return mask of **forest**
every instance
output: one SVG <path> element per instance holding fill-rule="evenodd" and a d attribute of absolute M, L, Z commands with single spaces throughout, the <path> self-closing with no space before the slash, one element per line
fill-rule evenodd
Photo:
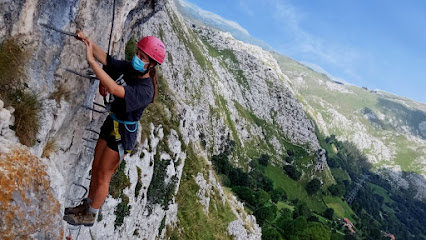
<path fill-rule="evenodd" d="M 302 177 L 305 170 L 297 165 L 299 152 L 287 150 L 280 167 L 282 174 L 288 176 L 288 181 L 302 186 L 308 197 L 304 199 L 295 198 L 289 199 L 287 192 L 294 191 L 285 185 L 277 187 L 276 180 L 266 176 L 273 159 L 267 154 L 262 154 L 250 162 L 249 172 L 233 166 L 229 160 L 236 143 L 229 139 L 222 153 L 212 156 L 211 160 L 224 186 L 230 188 L 245 206 L 247 211 L 255 216 L 257 223 L 262 227 L 262 239 L 275 240 L 281 239 L 290 240 L 352 240 L 365 239 L 369 240 L 390 239 L 392 235 L 397 239 L 426 239 L 426 204 L 414 198 L 410 191 L 392 188 L 388 182 L 380 176 L 372 172 L 370 164 L 360 150 L 352 143 L 339 141 L 332 135 L 326 138 L 320 137 L 321 147 L 327 150 L 327 161 L 334 179 L 333 183 L 328 186 L 324 186 L 322 180 L 317 178 Z M 357 191 L 350 203 L 351 213 L 347 218 L 343 218 L 335 211 L 347 205 L 348 197 Z M 313 209 L 310 199 L 320 199 L 325 207 Z M 325 204 L 325 199 L 335 199 L 338 204 Z"/>

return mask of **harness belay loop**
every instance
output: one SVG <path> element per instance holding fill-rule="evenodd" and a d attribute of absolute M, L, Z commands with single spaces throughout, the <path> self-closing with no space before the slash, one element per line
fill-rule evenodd
<path fill-rule="evenodd" d="M 117 122 L 123 124 L 126 130 L 132 133 L 136 131 L 137 131 L 138 125 L 138 121 L 124 121 L 120 120 L 112 113 L 109 114 L 112 119 Z M 128 125 L 135 125 L 134 129 L 130 129 L 129 130 Z"/>

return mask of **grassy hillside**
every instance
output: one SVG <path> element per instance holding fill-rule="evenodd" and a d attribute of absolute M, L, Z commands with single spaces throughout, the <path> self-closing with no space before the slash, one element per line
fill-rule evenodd
<path fill-rule="evenodd" d="M 426 133 L 421 124 L 426 124 L 426 105 L 387 93 L 367 89 L 333 81 L 327 76 L 282 55 L 274 54 L 282 70 L 290 79 L 290 84 L 297 93 L 299 99 L 320 128 L 321 132 L 327 135 L 333 134 L 342 139 L 353 141 L 369 158 L 377 168 L 387 165 L 398 165 L 404 171 L 426 174 L 426 164 L 423 159 L 426 154 Z"/>

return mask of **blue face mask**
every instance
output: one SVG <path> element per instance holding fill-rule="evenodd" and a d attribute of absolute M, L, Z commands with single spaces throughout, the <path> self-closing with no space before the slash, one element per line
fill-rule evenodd
<path fill-rule="evenodd" d="M 135 70 L 142 72 L 146 71 L 145 70 L 144 67 L 145 69 L 145 63 L 141 60 L 135 55 L 132 60 L 132 66 L 133 66 Z"/>

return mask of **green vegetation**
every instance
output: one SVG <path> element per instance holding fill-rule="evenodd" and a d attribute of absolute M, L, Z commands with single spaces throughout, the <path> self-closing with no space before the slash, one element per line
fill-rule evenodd
<path fill-rule="evenodd" d="M 336 215 L 341 218 L 347 218 L 353 222 L 355 222 L 355 219 L 352 217 L 355 215 L 353 211 L 347 203 L 340 198 L 339 197 L 325 196 L 324 197 L 324 201 L 328 207 L 333 209 Z"/>
<path fill-rule="evenodd" d="M 142 189 L 141 173 L 141 168 L 137 167 L 137 172 L 138 178 L 137 183 L 135 189 L 135 197 L 136 199 L 139 195 L 141 187 Z"/>
<path fill-rule="evenodd" d="M 25 65 L 31 53 L 19 46 L 16 39 L 9 39 L 3 41 L 0 46 L 0 98 L 4 103 L 6 107 L 11 106 L 16 110 L 13 114 L 15 118 L 15 125 L 12 127 L 21 143 L 28 146 L 34 145 L 36 140 L 36 134 L 38 133 L 39 125 L 38 113 L 41 106 L 37 97 L 33 92 L 27 91 L 24 83 L 27 77 L 25 70 Z"/>
<path fill-rule="evenodd" d="M 199 38 L 192 32 L 192 28 L 187 30 L 190 31 L 189 35 L 182 29 L 186 29 L 178 20 L 177 22 L 177 17 L 174 13 L 167 10 L 167 12 L 169 15 L 170 19 L 172 22 L 172 27 L 174 31 L 174 32 L 178 34 L 178 38 L 182 41 L 184 46 L 186 46 L 186 51 L 187 49 L 188 54 L 192 54 L 197 62 L 202 68 L 206 70 L 207 68 L 212 70 L 214 72 L 211 62 L 206 59 L 206 58 L 200 49 L 201 47 L 199 46 L 200 42 Z"/>
<path fill-rule="evenodd" d="M 220 50 L 215 48 L 205 40 L 204 40 L 202 41 L 207 48 L 210 56 L 215 57 L 222 57 L 222 61 L 220 61 L 220 64 L 231 72 L 234 76 L 239 85 L 245 89 L 249 89 L 249 85 L 246 76 L 245 76 L 243 71 L 239 68 L 239 62 L 232 49 L 226 49 Z M 225 62 L 228 58 L 230 62 Z"/>
<path fill-rule="evenodd" d="M 137 50 L 137 42 L 134 36 L 132 35 L 128 42 L 126 43 L 125 52 L 125 60 L 131 61 L 135 55 Z"/>
<path fill-rule="evenodd" d="M 386 180 L 370 171 L 370 167 L 366 162 L 365 156 L 352 144 L 348 142 L 339 142 L 333 135 L 325 139 L 326 144 L 334 144 L 339 150 L 337 154 L 329 156 L 330 166 L 340 171 L 331 171 L 337 173 L 336 178 L 337 186 L 342 185 L 346 190 L 345 197 L 352 190 L 363 176 L 369 176 L 364 187 L 360 189 L 352 203 L 352 209 L 347 208 L 341 203 L 341 199 L 336 197 L 326 197 L 325 201 L 330 208 L 333 208 L 336 214 L 341 217 L 346 217 L 357 222 L 358 236 L 364 239 L 376 239 L 381 237 L 380 230 L 386 231 L 395 235 L 397 239 L 422 239 L 421 235 L 426 233 L 424 227 L 426 223 L 426 203 L 414 199 L 412 194 L 408 191 L 401 189 L 393 189 Z M 334 195 L 341 196 L 341 192 L 329 187 L 329 191 Z M 350 177 L 351 181 L 346 178 L 342 172 L 346 172 Z"/>
<path fill-rule="evenodd" d="M 121 202 L 117 206 L 114 212 L 116 216 L 114 226 L 115 228 L 122 225 L 125 217 L 129 215 L 130 213 L 129 199 L 127 195 L 124 194 L 123 189 L 130 187 L 130 180 L 127 176 L 125 172 L 126 166 L 126 162 L 122 161 L 119 167 L 116 171 L 116 173 L 112 176 L 109 189 L 109 193 L 112 197 L 116 199 L 121 198 Z"/>
<path fill-rule="evenodd" d="M 160 152 L 157 152 L 154 157 L 154 171 L 152 179 L 148 189 L 148 194 L 147 192 L 149 202 L 155 204 L 161 204 L 166 211 L 167 208 L 174 195 L 178 178 L 174 174 L 166 185 L 165 181 L 167 174 L 167 168 L 170 164 L 170 160 L 160 159 Z"/>
<path fill-rule="evenodd" d="M 198 200 L 196 194 L 199 189 L 199 187 L 193 178 L 200 172 L 207 175 L 206 170 L 208 167 L 207 162 L 203 158 L 196 155 L 191 145 L 186 150 L 187 156 L 183 171 L 179 190 L 176 197 L 176 201 L 179 206 L 178 213 L 178 228 L 184 231 L 180 231 L 176 228 L 170 233 L 171 239 L 229 239 L 229 236 L 226 236 L 228 224 L 237 219 L 230 208 L 227 203 L 223 204 L 218 193 L 211 195 L 209 213 L 207 216 L 203 211 L 203 207 Z"/>
<path fill-rule="evenodd" d="M 387 114 L 395 116 L 398 119 L 403 122 L 406 122 L 412 134 L 420 137 L 426 140 L 426 136 L 421 135 L 419 128 L 420 123 L 426 119 L 426 113 L 420 110 L 414 109 L 410 109 L 402 104 L 394 101 L 383 98 L 378 98 L 378 107 L 382 110 L 383 114 Z"/>
<path fill-rule="evenodd" d="M 332 84 L 333 80 L 329 79 L 326 75 L 313 71 L 312 69 L 284 56 L 274 54 L 283 72 L 292 79 L 302 77 L 304 84 L 294 84 L 293 88 L 303 104 L 317 114 L 321 114 L 327 127 L 328 132 L 335 135 L 345 137 L 349 139 L 356 133 L 352 127 L 336 123 L 336 119 L 330 110 L 335 110 L 347 119 L 365 128 L 365 133 L 383 142 L 383 144 L 396 152 L 391 162 L 384 161 L 376 163 L 374 167 L 379 168 L 385 164 L 397 164 L 405 171 L 425 174 L 425 171 L 421 168 L 417 167 L 424 149 L 421 143 L 404 139 L 401 129 L 405 129 L 409 131 L 411 135 L 426 139 L 419 130 L 419 123 L 426 118 L 426 110 L 418 103 L 393 95 L 381 92 L 370 91 L 351 85 L 340 85 Z M 367 149 L 363 149 L 362 153 L 376 155 L 372 145 Z M 343 91 L 336 90 L 330 87 L 331 84 L 338 87 Z"/>
<path fill-rule="evenodd" d="M 310 181 L 309 181 L 306 187 L 306 189 L 309 195 L 313 195 L 314 194 L 321 188 L 321 183 L 318 179 L 314 179 Z"/>
<path fill-rule="evenodd" d="M 143 116 L 141 120 L 142 130 L 142 142 L 149 138 L 150 132 L 150 122 L 156 126 L 162 125 L 164 132 L 166 136 L 170 134 L 171 129 L 175 129 L 178 133 L 180 140 L 182 140 L 182 136 L 178 130 L 179 128 L 179 120 L 177 111 L 175 105 L 174 95 L 170 89 L 167 82 L 164 78 L 162 74 L 158 74 L 158 94 L 157 98 L 155 102 L 150 104 L 144 111 Z M 161 143 L 163 148 L 166 152 L 170 152 L 167 145 L 164 140 Z M 171 116 L 168 114 L 171 113 Z"/>

